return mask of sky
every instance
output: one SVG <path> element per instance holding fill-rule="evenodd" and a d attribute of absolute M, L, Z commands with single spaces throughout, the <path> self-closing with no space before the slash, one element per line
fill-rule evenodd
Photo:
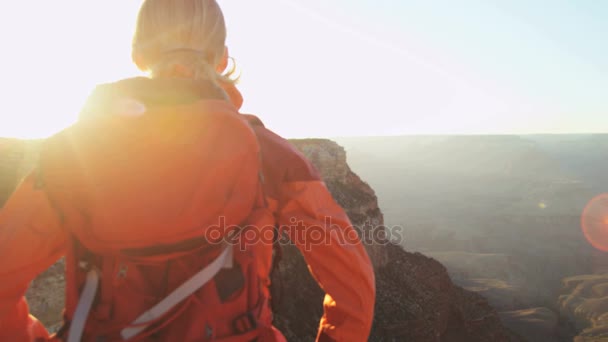
<path fill-rule="evenodd" d="M 242 73 L 240 88 L 245 98 L 244 112 L 256 114 L 273 130 L 286 137 L 376 136 L 410 134 L 487 134 L 588 133 L 608 131 L 608 46 L 608 1 L 590 0 L 218 0 L 225 13 L 228 27 L 228 46 Z M 130 42 L 140 0 L 39 0 L 35 2 L 7 1 L 0 5 L 0 38 L 2 42 L 0 87 L 3 109 L 0 113 L 0 136 L 33 138 L 48 136 L 72 123 L 90 91 L 98 84 L 140 75 L 130 61 Z"/>

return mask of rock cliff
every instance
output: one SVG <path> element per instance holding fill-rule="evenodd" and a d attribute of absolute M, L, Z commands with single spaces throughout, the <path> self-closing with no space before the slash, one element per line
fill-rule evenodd
<path fill-rule="evenodd" d="M 444 267 L 437 261 L 418 253 L 408 253 L 399 246 L 387 243 L 366 245 L 376 271 L 377 291 L 375 320 L 370 341 L 507 341 L 514 338 L 501 324 L 498 314 L 483 297 L 454 285 Z M 349 169 L 343 148 L 330 140 L 296 140 L 292 142 L 315 164 L 335 198 L 346 210 L 354 225 L 365 231 L 371 229 L 382 229 L 383 217 L 374 191 Z M 285 247 L 282 265 L 274 280 L 280 292 L 277 296 L 277 309 L 276 324 L 286 335 L 290 341 L 311 341 L 316 333 L 318 321 L 322 313 L 322 301 L 323 293 L 311 277 L 301 255 L 292 247 Z M 34 314 L 42 318 L 48 326 L 56 325 L 60 319 L 59 313 L 62 305 L 61 294 L 63 278 L 60 263 L 36 279 L 27 294 Z M 1 171 L 0 180 L 4 186 L 3 191 L 14 188 L 20 173 L 24 172 L 33 159 L 31 155 L 35 149 L 16 141 L 0 150 Z M 23 152 L 7 154 L 7 150 Z"/>
<path fill-rule="evenodd" d="M 562 281 L 563 287 L 563 293 L 559 298 L 559 302 L 561 314 L 568 318 L 580 333 L 574 340 L 575 342 L 598 341 L 604 341 L 608 340 L 608 273 L 598 273 L 600 274 L 583 275 L 566 278 Z"/>
<path fill-rule="evenodd" d="M 483 297 L 454 286 L 445 268 L 437 261 L 418 253 L 409 253 L 391 243 L 377 244 L 366 246 L 375 267 L 377 291 L 375 321 L 369 341 L 506 341 L 510 338 L 508 332 L 502 327 L 498 315 Z M 316 139 L 312 140 L 292 140 L 293 144 L 309 158 L 322 175 L 326 184 L 339 204 L 345 208 L 353 224 L 362 230 L 377 229 L 385 223 L 373 189 L 352 172 L 347 163 L 345 150 L 333 141 Z M 277 324 L 286 334 L 289 341 L 310 341 L 322 312 L 321 302 L 323 294 L 307 271 L 304 261 L 295 248 L 286 248 L 284 268 L 279 275 L 285 289 L 283 295 L 287 300 L 279 301 Z"/>

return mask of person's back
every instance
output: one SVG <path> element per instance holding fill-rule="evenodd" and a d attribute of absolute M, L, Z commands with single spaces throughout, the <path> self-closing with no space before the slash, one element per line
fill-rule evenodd
<path fill-rule="evenodd" d="M 214 0 L 145 0 L 140 12 L 133 48 L 133 59 L 142 70 L 149 71 L 152 78 L 135 78 L 97 87 L 83 110 L 78 123 L 44 142 L 38 167 L 21 185 L 0 213 L 0 257 L 13 262 L 0 266 L 0 301 L 0 340 L 28 341 L 37 336 L 47 338 L 41 326 L 29 314 L 23 296 L 27 283 L 61 256 L 66 255 L 66 307 L 64 328 L 53 338 L 71 341 L 159 340 L 166 341 L 279 341 L 284 338 L 272 327 L 269 285 L 275 227 L 281 227 L 300 248 L 317 280 L 327 293 L 324 316 L 319 329 L 319 340 L 366 341 L 371 325 L 374 300 L 374 278 L 369 259 L 342 209 L 337 205 L 310 164 L 284 140 L 263 127 L 259 119 L 238 113 L 242 100 L 229 75 L 221 75 L 226 67 L 225 28 L 222 12 Z M 309 227 L 322 228 L 328 238 L 312 243 L 311 234 L 320 232 Z"/>

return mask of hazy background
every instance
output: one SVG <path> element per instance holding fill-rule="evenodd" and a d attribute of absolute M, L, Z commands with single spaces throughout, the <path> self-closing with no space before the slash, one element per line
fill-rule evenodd
<path fill-rule="evenodd" d="M 592 326 L 608 339 L 608 291 L 608 277 L 599 275 L 608 274 L 608 254 L 592 247 L 591 241 L 608 251 L 608 205 L 604 202 L 597 206 L 592 217 L 594 236 L 587 240 L 580 224 L 585 208 L 596 201 L 597 196 L 608 191 L 608 134 L 592 135 L 550 135 L 418 136 L 338 138 L 338 142 L 346 148 L 349 165 L 375 190 L 388 227 L 402 227 L 404 232 L 403 246 L 409 251 L 419 251 L 440 261 L 447 269 L 455 283 L 485 296 L 495 308 L 502 313 L 505 324 L 532 341 L 573 341 L 560 331 L 577 321 L 576 333 Z M 569 278 L 578 275 L 586 275 L 580 279 Z"/>

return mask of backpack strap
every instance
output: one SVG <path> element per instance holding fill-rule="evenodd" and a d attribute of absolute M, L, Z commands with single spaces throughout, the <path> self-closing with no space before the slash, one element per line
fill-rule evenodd
<path fill-rule="evenodd" d="M 148 327 L 150 323 L 155 321 L 164 315 L 181 302 L 187 298 L 211 280 L 222 268 L 232 268 L 233 260 L 233 246 L 226 246 L 216 259 L 181 285 L 170 294 L 157 304 L 142 314 L 126 328 L 121 331 L 121 336 L 126 340 L 132 338 L 140 333 Z"/>
<path fill-rule="evenodd" d="M 82 333 L 83 335 L 85 325 L 95 298 L 96 297 L 100 276 L 97 269 L 93 268 L 87 274 L 86 281 L 70 326 L 67 342 L 77 342 L 81 341 Z"/>
<path fill-rule="evenodd" d="M 143 331 L 153 322 L 157 320 L 210 281 L 224 268 L 231 268 L 233 261 L 233 246 L 226 246 L 221 253 L 216 259 L 185 282 L 157 304 L 142 314 L 126 328 L 121 331 L 122 338 L 127 340 L 139 334 Z M 69 328 L 68 342 L 77 342 L 81 340 L 87 320 L 98 290 L 100 275 L 98 269 L 92 268 L 87 274 L 86 281 L 83 289 L 72 321 Z"/>

